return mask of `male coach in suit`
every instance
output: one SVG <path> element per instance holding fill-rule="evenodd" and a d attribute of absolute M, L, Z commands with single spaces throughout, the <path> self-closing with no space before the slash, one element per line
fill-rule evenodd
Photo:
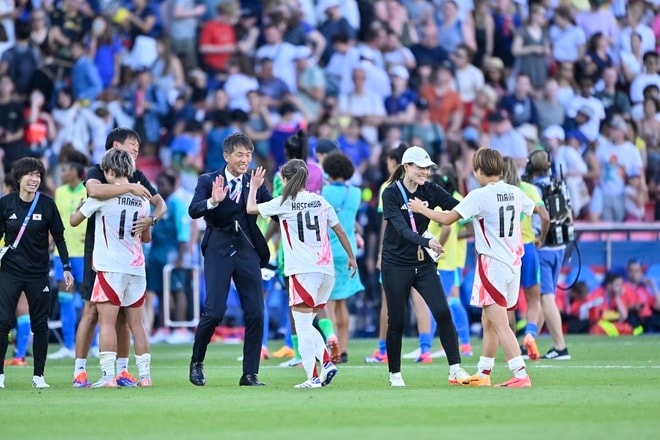
<path fill-rule="evenodd" d="M 194 219 L 204 216 L 207 227 L 200 247 L 205 258 L 204 267 L 207 296 L 205 306 L 195 337 L 190 367 L 190 382 L 198 386 L 206 385 L 203 363 L 208 345 L 216 327 L 224 317 L 231 278 L 233 278 L 244 314 L 245 336 L 243 351 L 243 374 L 238 383 L 242 386 L 263 386 L 257 376 L 259 367 L 263 329 L 263 307 L 262 280 L 260 266 L 267 265 L 270 255 L 266 241 L 256 225 L 256 215 L 247 215 L 246 203 L 250 182 L 248 171 L 254 148 L 252 141 L 243 133 L 238 132 L 227 137 L 223 143 L 223 155 L 227 163 L 225 168 L 199 177 L 194 196 L 189 207 L 189 215 Z M 273 199 L 266 186 L 262 184 L 257 193 L 258 204 Z"/>

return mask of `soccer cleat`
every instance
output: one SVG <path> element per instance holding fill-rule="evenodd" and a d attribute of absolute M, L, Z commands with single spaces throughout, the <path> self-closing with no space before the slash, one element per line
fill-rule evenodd
<path fill-rule="evenodd" d="M 4 389 L 5 385 L 5 377 L 4 373 L 2 374 L 0 374 L 0 389 Z"/>
<path fill-rule="evenodd" d="M 89 381 L 87 375 L 88 374 L 84 371 L 82 372 L 77 374 L 74 379 L 73 384 L 73 388 L 88 388 L 92 385 Z"/>
<path fill-rule="evenodd" d="M 290 367 L 295 367 L 302 366 L 302 360 L 295 357 L 294 357 L 286 361 L 285 361 L 279 364 L 279 367 L 287 368 Z"/>
<path fill-rule="evenodd" d="M 436 358 L 446 358 L 447 356 L 445 350 L 441 348 L 441 349 L 435 352 L 431 353 L 431 358 L 435 359 Z"/>
<path fill-rule="evenodd" d="M 68 359 L 75 359 L 75 350 L 64 347 L 61 347 L 59 350 L 47 356 L 47 359 L 53 360 Z"/>
<path fill-rule="evenodd" d="M 540 355 L 535 339 L 531 334 L 526 334 L 523 340 L 523 344 L 526 349 L 527 354 L 530 360 L 534 361 L 539 359 Z"/>
<path fill-rule="evenodd" d="M 270 358 L 270 355 L 267 348 L 268 347 L 262 346 L 260 354 L 260 360 L 266 360 Z"/>
<path fill-rule="evenodd" d="M 389 385 L 393 387 L 405 387 L 405 383 L 400 372 L 396 373 L 390 373 L 389 378 Z"/>
<path fill-rule="evenodd" d="M 567 348 L 566 348 L 562 350 L 556 350 L 553 346 L 543 357 L 542 355 L 541 359 L 554 360 L 570 360 L 571 358 Z"/>
<path fill-rule="evenodd" d="M 26 362 L 25 358 L 21 357 L 18 357 L 14 358 L 5 365 L 12 366 L 16 366 L 23 367 L 27 366 L 27 362 Z"/>
<path fill-rule="evenodd" d="M 43 375 L 41 376 L 33 376 L 32 385 L 32 387 L 39 388 L 48 388 L 51 386 L 46 383 Z"/>
<path fill-rule="evenodd" d="M 494 385 L 494 387 L 507 387 L 511 388 L 522 387 L 531 387 L 532 385 L 529 375 L 524 378 L 518 378 L 514 376 L 514 377 L 503 383 Z"/>
<path fill-rule="evenodd" d="M 331 362 L 326 362 L 322 368 L 320 379 L 322 386 L 326 386 L 329 385 L 338 372 L 338 370 L 335 365 Z"/>
<path fill-rule="evenodd" d="M 319 378 L 317 377 L 313 377 L 315 378 L 308 379 L 304 382 L 300 384 L 294 386 L 294 388 L 301 389 L 305 389 L 320 388 L 323 386 Z"/>
<path fill-rule="evenodd" d="M 486 376 L 482 377 L 476 374 L 466 378 L 468 379 L 463 379 L 460 383 L 460 385 L 465 386 L 479 386 L 477 387 L 486 386 L 484 387 L 491 386 L 490 374 Z"/>
<path fill-rule="evenodd" d="M 473 350 L 472 352 L 471 344 L 463 344 L 460 346 L 461 356 L 468 357 L 474 356 L 473 355 Z"/>
<path fill-rule="evenodd" d="M 116 376 L 116 382 L 118 386 L 123 387 L 133 387 L 137 386 L 138 382 L 127 370 L 123 370 L 120 374 Z"/>
<path fill-rule="evenodd" d="M 152 381 L 150 377 L 143 377 L 145 378 L 140 378 L 137 385 L 140 387 L 151 387 L 152 385 Z"/>
<path fill-rule="evenodd" d="M 332 362 L 336 364 L 341 362 L 341 355 L 337 337 L 335 336 L 331 336 L 327 338 L 328 348 L 330 350 L 331 358 Z"/>
<path fill-rule="evenodd" d="M 464 369 L 459 367 L 458 369 L 453 372 L 450 372 L 448 378 L 448 383 L 452 385 L 458 385 L 462 384 L 463 381 L 468 379 L 471 377 Z"/>
<path fill-rule="evenodd" d="M 287 346 L 283 346 L 272 354 L 273 357 L 276 358 L 295 357 L 295 352 L 292 348 Z"/>
<path fill-rule="evenodd" d="M 101 378 L 101 379 L 92 385 L 90 386 L 93 388 L 116 388 L 120 386 L 117 381 L 116 379 L 109 379 Z"/>
<path fill-rule="evenodd" d="M 424 364 L 432 363 L 432 359 L 430 351 L 426 353 L 421 353 L 419 357 L 415 360 L 415 362 L 420 363 L 426 363 Z"/>
<path fill-rule="evenodd" d="M 364 361 L 369 364 L 376 363 L 387 363 L 388 361 L 388 357 L 387 353 L 381 354 L 379 350 L 377 350 L 370 356 L 365 357 Z"/>
<path fill-rule="evenodd" d="M 403 355 L 402 354 L 402 359 L 416 359 L 420 357 L 422 353 L 420 348 L 418 348 L 416 349 Z"/>

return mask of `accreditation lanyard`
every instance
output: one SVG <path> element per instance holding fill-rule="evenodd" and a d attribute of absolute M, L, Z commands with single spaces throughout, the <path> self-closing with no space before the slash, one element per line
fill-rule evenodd
<path fill-rule="evenodd" d="M 14 249 L 16 249 L 24 233 L 28 223 L 31 217 L 37 203 L 39 199 L 40 194 L 41 193 L 37 191 L 34 199 L 32 203 L 24 220 L 20 229 L 14 242 L 11 246 Z"/>
<path fill-rule="evenodd" d="M 406 193 L 400 180 L 396 182 L 396 184 L 400 191 L 402 195 L 406 208 L 408 212 L 412 231 L 418 233 L 416 226 L 416 224 L 413 213 L 409 207 L 409 200 Z M 417 255 L 418 261 L 424 261 L 425 257 L 424 256 L 424 252 L 420 246 L 418 246 Z"/>

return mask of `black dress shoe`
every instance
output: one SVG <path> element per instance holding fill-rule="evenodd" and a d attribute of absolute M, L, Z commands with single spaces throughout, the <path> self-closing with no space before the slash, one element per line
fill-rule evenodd
<path fill-rule="evenodd" d="M 239 385 L 242 386 L 265 386 L 267 385 L 261 382 L 260 382 L 256 374 L 245 374 L 240 378 Z"/>
<path fill-rule="evenodd" d="M 198 386 L 205 386 L 205 375 L 202 362 L 190 362 L 190 368 L 189 379 L 192 384 Z"/>

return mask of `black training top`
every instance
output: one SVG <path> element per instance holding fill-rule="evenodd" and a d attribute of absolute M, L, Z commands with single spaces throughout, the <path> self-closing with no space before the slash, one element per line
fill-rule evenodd
<path fill-rule="evenodd" d="M 417 233 L 412 230 L 407 206 L 397 185 L 393 182 L 382 193 L 383 209 L 383 219 L 388 221 L 384 235 L 382 250 L 382 268 L 409 267 L 419 266 L 422 262 L 418 261 L 417 252 L 419 246 L 428 247 L 429 239 L 421 236 L 427 229 L 430 220 L 419 213 L 413 213 L 415 221 Z M 459 203 L 450 194 L 437 184 L 426 182 L 423 186 L 419 186 L 414 193 L 410 193 L 402 183 L 402 186 L 409 200 L 417 198 L 428 203 L 428 208 L 433 209 L 438 206 L 447 211 L 451 210 Z M 433 263 L 432 259 L 424 252 L 425 258 L 424 263 Z"/>
<path fill-rule="evenodd" d="M 90 258 L 93 252 L 95 235 L 95 214 L 93 214 L 87 221 L 84 250 L 85 258 Z M 156 195 L 157 191 L 151 184 L 147 177 L 140 171 L 136 170 L 131 178 L 128 179 L 130 183 L 139 183 L 149 190 L 152 196 Z M 85 185 L 86 185 L 87 181 L 92 179 L 97 180 L 104 184 L 108 183 L 102 170 L 99 165 L 94 165 L 87 170 Z"/>
<path fill-rule="evenodd" d="M 9 250 L 2 260 L 0 270 L 29 279 L 41 278 L 49 275 L 49 231 L 52 236 L 56 245 L 63 265 L 69 265 L 68 253 L 64 237 L 64 226 L 59 212 L 52 198 L 44 194 L 41 194 L 25 231 L 16 249 Z M 5 237 L 5 246 L 13 245 L 20 229 L 32 203 L 23 201 L 16 191 L 0 199 L 0 235 Z"/>

